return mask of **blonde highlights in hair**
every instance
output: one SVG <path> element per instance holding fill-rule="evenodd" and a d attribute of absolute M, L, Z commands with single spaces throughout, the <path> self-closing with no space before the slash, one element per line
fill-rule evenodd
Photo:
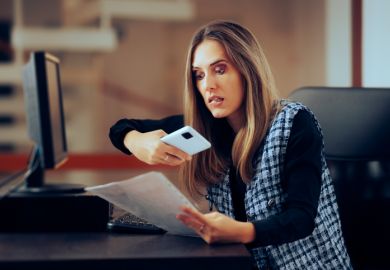
<path fill-rule="evenodd" d="M 224 21 L 214 21 L 199 29 L 193 37 L 188 50 L 186 65 L 186 75 L 184 99 L 184 112 L 185 124 L 190 125 L 200 132 L 212 143 L 213 147 L 194 156 L 192 160 L 181 167 L 180 178 L 186 189 L 192 196 L 199 194 L 199 185 L 216 184 L 226 172 L 232 162 L 244 181 L 248 183 L 253 175 L 253 158 L 267 131 L 277 109 L 276 105 L 278 98 L 274 81 L 270 68 L 263 51 L 253 34 L 247 29 L 234 22 Z M 221 154 L 221 149 L 217 147 L 221 136 L 226 136 L 219 127 L 228 124 L 219 119 L 215 119 L 208 110 L 196 86 L 192 70 L 192 65 L 195 48 L 205 40 L 213 40 L 218 42 L 223 46 L 230 61 L 240 72 L 244 86 L 245 95 L 243 107 L 245 113 L 244 122 L 234 139 L 231 152 L 231 158 Z"/>

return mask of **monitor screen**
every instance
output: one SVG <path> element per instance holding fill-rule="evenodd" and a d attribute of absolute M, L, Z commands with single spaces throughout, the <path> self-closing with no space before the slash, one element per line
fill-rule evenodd
<path fill-rule="evenodd" d="M 25 96 L 26 114 L 29 136 L 34 142 L 34 148 L 30 160 L 28 171 L 26 177 L 26 188 L 34 189 L 35 191 L 42 190 L 51 191 L 72 188 L 72 185 L 49 185 L 44 182 L 44 169 L 58 168 L 67 158 L 67 147 L 63 107 L 62 93 L 60 77 L 60 61 L 54 56 L 45 52 L 32 52 L 28 63 L 24 66 L 23 73 L 23 87 Z"/>
<path fill-rule="evenodd" d="M 52 133 L 50 137 L 52 138 L 52 147 L 51 152 L 52 160 L 48 160 L 49 166 L 53 165 L 55 166 L 59 164 L 66 158 L 67 154 L 67 149 L 65 133 L 64 116 L 63 117 L 62 98 L 60 88 L 59 67 L 58 60 L 52 57 L 46 56 L 46 62 L 45 62 L 47 77 L 47 87 L 48 91 L 50 123 L 51 127 L 49 129 Z"/>

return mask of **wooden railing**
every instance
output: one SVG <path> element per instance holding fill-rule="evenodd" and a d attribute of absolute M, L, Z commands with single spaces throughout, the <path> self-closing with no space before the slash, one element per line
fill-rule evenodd
<path fill-rule="evenodd" d="M 170 169 L 173 167 L 160 165 L 149 165 L 140 161 L 133 156 L 127 156 L 123 154 L 95 153 L 70 153 L 68 159 L 60 168 L 62 170 L 109 170 L 109 169 L 116 170 L 137 169 L 141 170 L 144 169 L 148 170 L 155 169 Z M 27 167 L 28 160 L 28 154 L 0 154 L 0 171 L 17 171 Z"/>

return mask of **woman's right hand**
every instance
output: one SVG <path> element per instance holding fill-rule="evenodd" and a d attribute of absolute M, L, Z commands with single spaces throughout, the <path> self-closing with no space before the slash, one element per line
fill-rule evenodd
<path fill-rule="evenodd" d="M 191 160 L 191 156 L 188 154 L 173 146 L 168 145 L 159 139 L 167 134 L 161 129 L 160 130 L 150 131 L 152 132 L 141 133 L 135 130 L 131 131 L 126 134 L 124 141 L 124 145 L 128 148 L 130 152 L 140 160 L 146 163 L 151 165 L 158 164 L 163 164 L 173 166 L 177 166 L 188 160 Z"/>

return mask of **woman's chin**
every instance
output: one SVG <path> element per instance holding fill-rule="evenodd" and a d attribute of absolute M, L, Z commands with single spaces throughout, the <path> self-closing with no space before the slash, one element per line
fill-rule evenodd
<path fill-rule="evenodd" d="M 214 111 L 211 112 L 214 118 L 225 118 L 226 116 L 227 115 L 222 112 L 215 111 L 213 112 Z"/>

